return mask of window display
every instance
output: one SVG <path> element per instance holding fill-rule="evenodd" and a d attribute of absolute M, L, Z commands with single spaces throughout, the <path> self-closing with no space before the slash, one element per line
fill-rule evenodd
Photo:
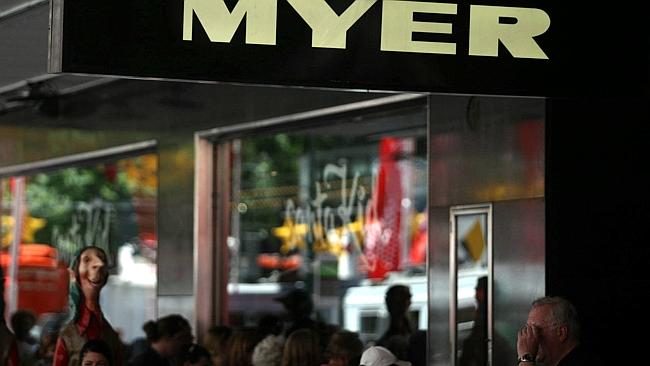
<path fill-rule="evenodd" d="M 255 135 L 238 140 L 234 143 L 231 233 L 229 240 L 229 306 L 230 322 L 235 325 L 253 324 L 264 314 L 270 312 L 280 313 L 285 309 L 274 299 L 295 286 L 309 291 L 315 300 L 317 317 L 350 330 L 362 331 L 371 337 L 385 328 L 384 292 L 389 284 L 397 282 L 422 286 L 426 283 L 425 274 L 427 236 L 426 203 L 427 183 L 426 110 L 422 107 L 340 119 L 309 130 L 296 130 L 286 133 Z M 360 296 L 377 300 L 366 303 L 360 314 L 357 304 Z M 426 310 L 426 297 L 417 295 Z M 427 317 L 424 313 L 420 320 L 425 326 Z M 372 290 L 372 295 L 358 292 Z M 346 315 L 358 313 L 354 319 Z"/>
<path fill-rule="evenodd" d="M 92 245 L 103 249 L 108 255 L 110 276 L 100 299 L 104 313 L 114 327 L 120 331 L 125 342 L 142 335 L 141 324 L 155 316 L 156 263 L 157 241 L 156 226 L 157 154 L 146 154 L 92 165 L 80 165 L 19 177 L 8 177 L 0 180 L 1 228 L 2 249 L 0 256 L 6 279 L 5 284 L 8 289 L 9 311 L 26 310 L 37 316 L 39 329 L 48 329 L 61 323 L 68 312 L 68 265 L 81 248 Z M 13 260 L 17 259 L 18 266 L 11 272 Z M 14 233 L 21 233 L 20 240 L 15 240 Z M 124 302 L 131 304 L 128 308 L 123 307 Z"/>

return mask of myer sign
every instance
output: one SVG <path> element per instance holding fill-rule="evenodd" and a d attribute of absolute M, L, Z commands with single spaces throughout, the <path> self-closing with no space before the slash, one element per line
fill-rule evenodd
<path fill-rule="evenodd" d="M 325 0 L 240 0 L 231 12 L 222 0 L 185 0 L 183 12 L 183 41 L 193 41 L 193 20 L 196 15 L 211 42 L 231 43 L 234 34 L 245 18 L 245 44 L 277 45 L 277 13 L 278 1 L 287 1 L 312 31 L 311 47 L 345 49 L 348 30 L 375 5 L 381 2 L 382 12 L 381 18 L 380 51 L 387 51 L 454 55 L 457 51 L 455 42 L 430 42 L 412 40 L 415 32 L 428 33 L 453 34 L 453 24 L 446 22 L 427 22 L 414 20 L 414 14 L 437 14 L 458 15 L 458 5 L 451 3 L 397 0 L 353 0 L 341 14 L 337 14 Z M 534 38 L 548 31 L 551 21 L 546 11 L 534 8 L 470 5 L 469 20 L 469 56 L 498 56 L 500 41 L 515 58 L 549 59 Z M 513 19 L 512 23 L 500 23 L 503 18 Z"/>
<path fill-rule="evenodd" d="M 394 0 L 160 0 L 155 2 L 123 0 L 97 0 L 89 1 L 53 0 L 50 70 L 54 72 L 68 72 L 136 77 L 357 89 L 534 95 L 547 94 L 550 79 L 557 75 L 552 65 L 564 58 L 554 46 L 553 31 L 557 26 L 545 2 L 522 0 L 520 6 L 498 4 L 499 0 L 432 1 Z"/>

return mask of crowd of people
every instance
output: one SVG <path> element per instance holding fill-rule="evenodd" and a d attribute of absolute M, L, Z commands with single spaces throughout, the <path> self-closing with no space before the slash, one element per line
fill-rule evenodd
<path fill-rule="evenodd" d="M 143 326 L 146 337 L 125 345 L 102 312 L 99 302 L 100 293 L 108 278 L 108 260 L 105 252 L 99 247 L 85 247 L 77 253 L 70 266 L 70 309 L 68 317 L 42 328 L 40 339 L 33 339 L 31 330 L 37 322 L 35 316 L 28 311 L 18 311 L 11 315 L 11 329 L 0 319 L 0 366 L 92 366 L 208 366 L 335 366 L 358 365 L 363 361 L 366 366 L 389 366 L 398 361 L 398 355 L 417 354 L 406 349 L 412 329 L 401 316 L 395 316 L 395 310 L 407 314 L 410 298 L 407 286 L 397 286 L 387 293 L 387 302 L 392 319 L 391 326 L 376 345 L 364 345 L 358 334 L 312 318 L 314 306 L 309 292 L 296 288 L 275 299 L 284 305 L 285 316 L 270 314 L 260 317 L 256 325 L 243 327 L 213 326 L 200 344 L 196 343 L 191 326 L 187 319 L 177 313 L 146 322 Z M 396 303 L 394 293 L 406 298 Z M 0 309 L 4 312 L 4 300 Z M 400 342 L 396 337 L 405 337 Z"/>
<path fill-rule="evenodd" d="M 177 313 L 146 322 L 142 327 L 146 336 L 128 344 L 111 342 L 113 332 L 105 331 L 111 327 L 104 318 L 95 319 L 88 314 L 71 319 L 67 324 L 62 323 L 53 340 L 50 333 L 44 333 L 40 341 L 30 336 L 30 330 L 35 324 L 35 317 L 29 311 L 17 311 L 11 318 L 13 333 L 7 329 L 10 339 L 7 355 L 0 365 L 53 366 L 59 365 L 74 366 L 286 366 L 337 366 L 360 365 L 361 361 L 367 366 L 411 365 L 406 361 L 401 361 L 387 347 L 377 345 L 369 347 L 362 342 L 358 334 L 314 319 L 310 316 L 313 306 L 309 294 L 301 290 L 295 290 L 277 299 L 285 305 L 287 318 L 270 314 L 261 317 L 255 326 L 239 327 L 213 326 L 200 344 L 196 343 L 191 326 L 187 319 Z M 98 332 L 90 330 L 94 321 L 99 321 Z M 81 333 L 79 323 L 86 326 Z"/>
<path fill-rule="evenodd" d="M 71 265 L 70 317 L 58 326 L 42 330 L 40 340 L 34 339 L 30 332 L 36 321 L 35 316 L 27 311 L 18 311 L 11 315 L 11 332 L 0 316 L 0 366 L 266 366 L 422 366 L 426 364 L 426 332 L 413 329 L 409 316 L 411 294 L 408 286 L 398 285 L 391 286 L 386 293 L 385 300 L 390 319 L 385 332 L 375 341 L 364 344 L 358 334 L 313 318 L 314 305 L 309 292 L 301 289 L 294 289 L 277 298 L 286 311 L 285 316 L 270 314 L 260 317 L 255 326 L 233 327 L 220 325 L 210 328 L 201 345 L 195 341 L 191 325 L 181 314 L 171 314 L 149 321 L 142 326 L 146 337 L 124 345 L 118 334 L 104 317 L 99 306 L 99 294 L 108 277 L 106 254 L 100 248 L 88 247 L 80 251 Z M 518 363 L 531 364 L 542 362 L 548 366 L 582 365 L 595 364 L 592 355 L 579 345 L 579 327 L 575 308 L 563 298 L 546 297 L 534 302 L 527 322 L 518 333 L 517 349 L 519 358 Z M 4 298 L 0 295 L 0 311 L 4 312 Z M 466 348 L 481 348 L 468 342 Z M 486 360 L 468 364 L 485 365 Z M 477 297 L 481 294 L 477 285 Z"/>

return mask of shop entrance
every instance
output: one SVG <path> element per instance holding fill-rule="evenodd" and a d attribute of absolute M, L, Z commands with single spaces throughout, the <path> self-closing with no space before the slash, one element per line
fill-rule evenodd
<path fill-rule="evenodd" d="M 539 99 L 401 95 L 198 133 L 199 181 L 213 188 L 196 192 L 199 218 L 197 249 L 204 254 L 197 265 L 198 281 L 208 280 L 213 293 L 206 295 L 197 294 L 197 309 L 212 309 L 202 315 L 207 322 L 239 327 L 256 326 L 269 315 L 284 317 L 287 312 L 278 298 L 296 288 L 308 292 L 314 303 L 312 317 L 338 328 L 357 332 L 366 345 L 376 343 L 388 328 L 389 316 L 384 299 L 388 289 L 395 285 L 406 285 L 412 294 L 408 318 L 413 336 L 426 335 L 428 340 L 417 346 L 423 358 L 464 365 L 462 343 L 471 336 L 473 329 L 486 324 L 485 345 L 497 335 L 507 344 L 514 342 L 511 332 L 519 321 L 511 311 L 526 312 L 529 300 L 543 291 L 538 276 L 543 273 L 543 257 L 527 258 L 523 253 L 544 251 L 544 101 Z M 510 297 L 514 281 L 508 261 L 531 261 L 529 282 L 517 284 L 525 290 L 515 299 Z M 499 348 L 499 355 L 490 355 L 488 346 L 481 357 L 495 361 L 512 357 L 513 348 Z M 483 311 L 479 298 L 486 300 L 486 322 L 477 313 Z"/>

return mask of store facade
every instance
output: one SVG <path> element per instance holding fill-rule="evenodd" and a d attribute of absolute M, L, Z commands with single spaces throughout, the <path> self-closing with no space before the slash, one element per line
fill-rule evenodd
<path fill-rule="evenodd" d="M 63 110 L 71 111 L 87 103 L 95 92 L 110 100 L 122 100 L 122 94 L 141 84 L 154 130 L 146 132 L 143 121 L 137 125 L 142 141 L 126 142 L 139 136 L 127 129 L 107 143 L 120 148 L 93 149 L 94 155 L 67 153 L 68 161 L 44 161 L 3 167 L 3 180 L 25 175 L 28 185 L 58 174 L 59 169 L 90 167 L 100 171 L 103 180 L 109 167 L 128 173 L 126 160 L 137 160 L 149 153 L 158 159 L 154 166 L 156 218 L 152 241 L 119 242 L 109 249 L 117 261 L 127 248 L 136 248 L 135 262 L 143 263 L 147 243 L 155 245 L 153 293 L 148 303 L 136 306 L 145 315 L 117 320 L 125 311 L 106 302 L 117 322 L 138 322 L 159 313 L 182 312 L 195 321 L 198 336 L 213 324 L 252 325 L 267 313 L 282 314 L 284 309 L 273 299 L 294 286 L 306 288 L 314 295 L 318 316 L 330 323 L 359 332 L 365 341 L 375 340 L 386 326 L 387 315 L 382 295 L 391 284 L 407 284 L 412 288 L 412 319 L 420 331 L 430 330 L 432 359 L 449 359 L 448 342 L 454 337 L 459 348 L 474 324 L 475 289 L 479 276 L 489 278 L 490 322 L 500 338 L 511 336 L 531 299 L 544 293 L 539 281 L 544 275 L 544 101 L 537 98 L 474 97 L 408 94 L 376 95 L 368 100 L 353 101 L 354 93 L 332 94 L 350 102 L 283 115 L 296 109 L 281 107 L 279 116 L 197 131 L 171 125 L 167 136 L 160 134 L 160 116 L 178 115 L 189 121 L 192 115 L 174 106 L 156 106 L 163 86 L 142 82 L 117 81 L 114 85 L 90 91 L 82 99 L 62 101 Z M 36 128 L 40 140 L 59 147 L 62 138 L 70 141 L 69 152 L 92 137 L 94 145 L 116 132 L 100 130 L 112 124 L 111 114 L 125 107 L 110 107 L 94 116 L 94 125 L 86 131 L 67 132 L 61 129 L 42 135 L 48 129 Z M 143 276 L 118 267 L 114 273 L 115 289 L 103 297 L 118 302 L 141 284 L 129 283 Z M 38 154 L 43 147 L 30 145 L 29 130 L 5 126 L 24 154 Z M 209 106 L 214 87 L 171 83 L 168 87 L 184 92 L 177 102 L 185 100 L 194 88 L 204 88 L 203 100 Z M 112 226 L 126 231 L 128 219 L 118 219 Z M 287 92 L 262 88 L 277 97 L 285 100 Z M 204 119 L 214 117 L 203 108 L 195 108 Z M 526 261 L 525 268 L 513 268 L 507 263 Z M 512 351 L 495 353 L 493 357 L 512 357 Z M 37 216 L 34 206 L 26 202 L 31 217 Z M 241 87 L 246 96 L 258 87 Z M 109 231 L 113 244 L 119 231 Z M 128 202 L 144 202 L 133 194 Z M 85 203 L 98 202 L 95 195 Z M 136 326 L 128 334 L 138 335 Z M 329 93 L 317 92 L 322 99 Z M 142 163 L 138 175 L 144 176 Z"/>
<path fill-rule="evenodd" d="M 199 191 L 199 222 L 216 222 L 205 231 L 199 230 L 199 253 L 213 253 L 199 259 L 199 284 L 215 278 L 215 272 L 201 271 L 201 266 L 217 270 L 215 294 L 197 292 L 197 305 L 218 322 L 243 325 L 252 324 L 264 313 L 285 311 L 273 298 L 297 286 L 312 292 L 320 319 L 359 333 L 365 342 L 376 341 L 387 327 L 388 316 L 384 302 L 385 291 L 395 283 L 410 286 L 412 321 L 419 331 L 428 333 L 429 359 L 445 363 L 452 362 L 450 343 L 460 359 L 464 340 L 484 322 L 499 348 L 491 353 L 498 365 L 513 357 L 512 335 L 531 300 L 544 293 L 538 279 L 544 278 L 544 101 L 537 98 L 491 98 L 451 96 L 398 95 L 360 103 L 201 132 L 198 138 L 206 150 L 203 175 L 199 181 L 212 181 L 213 190 Z M 476 311 L 479 278 L 486 277 L 487 319 L 478 319 Z M 207 198 L 217 196 L 216 210 Z M 518 268 L 509 263 L 526 263 Z"/>
<path fill-rule="evenodd" d="M 26 190 L 63 169 L 92 167 L 105 184 L 124 179 L 129 190 L 112 202 L 113 227 L 135 226 L 128 234 L 108 230 L 107 247 L 115 259 L 153 264 L 153 285 L 148 283 L 151 294 L 123 324 L 178 311 L 191 319 L 200 340 L 211 325 L 251 326 L 264 315 L 284 313 L 275 297 L 295 287 L 307 289 L 315 300 L 317 316 L 324 321 L 359 333 L 364 341 L 375 341 L 386 326 L 385 291 L 393 284 L 407 284 L 412 292 L 411 318 L 415 328 L 425 334 L 428 365 L 461 365 L 464 341 L 474 331 L 485 331 L 490 341 L 482 352 L 492 365 L 510 364 L 516 358 L 515 335 L 534 297 L 565 290 L 559 280 L 567 271 L 549 267 L 563 261 L 548 253 L 578 253 L 560 250 L 561 215 L 550 218 L 560 229 L 549 230 L 549 211 L 557 214 L 564 205 L 548 199 L 557 191 L 558 172 L 566 173 L 551 133 L 567 127 L 550 128 L 563 119 L 551 96 L 572 94 L 576 86 L 557 83 L 581 63 L 558 52 L 566 42 L 550 24 L 569 18 L 551 6 L 505 7 L 460 4 L 456 7 L 423 1 L 356 1 L 350 9 L 330 3 L 331 19 L 342 21 L 344 47 L 332 39 L 318 37 L 322 25 L 312 18 L 306 1 L 264 1 L 265 6 L 278 6 L 275 22 L 257 19 L 251 1 L 225 2 L 226 10 L 214 8 L 218 2 L 185 1 L 185 8 L 174 3 L 137 21 L 126 16 L 119 27 L 109 18 L 146 12 L 144 5 L 126 4 L 124 13 L 106 2 L 98 3 L 111 17 L 79 17 L 84 10 L 53 1 L 54 56 L 49 59 L 52 70 L 85 74 L 192 80 L 196 82 L 130 80 L 88 77 L 87 87 L 28 104 L 0 117 L 2 146 L 3 215 L 14 211 L 15 178 L 26 177 Z M 522 43 L 498 34 L 486 42 L 474 41 L 490 17 L 532 22 Z M 443 28 L 408 29 L 404 32 L 444 36 L 399 42 L 386 35 L 392 23 L 417 13 L 415 23 L 442 24 Z M 219 32 L 210 33 L 209 14 L 237 14 L 237 7 L 248 16 L 234 19 L 230 43 L 216 41 Z M 113 274 L 126 276 L 105 299 L 122 298 L 138 284 L 118 266 Z M 477 313 L 480 278 L 487 279 L 485 320 Z M 169 29 L 189 30 L 169 51 L 163 48 Z M 442 47 L 422 52 L 388 49 L 426 44 Z M 582 90 L 595 83 L 581 72 L 573 76 Z M 50 233 L 40 241 L 62 251 L 64 246 Z M 81 208 L 98 201 L 95 193 L 75 200 Z M 75 76 L 63 75 L 49 81 L 56 89 Z M 303 44 L 295 58 L 282 58 L 295 44 Z M 146 29 L 164 29 L 162 39 L 145 33 Z M 133 249 L 131 257 L 120 257 L 126 243 Z M 120 42 L 138 29 L 136 42 Z M 436 67 L 422 67 L 431 53 Z M 367 42 L 358 34 L 383 35 Z M 270 24 L 277 26 L 274 41 L 269 35 Z M 557 167 L 548 167 L 547 157 L 552 156 Z M 102 233 L 102 225 L 85 233 Z M 136 225 L 149 216 L 149 226 Z M 217 50 L 231 53 L 219 59 Z M 491 51 L 479 49 L 489 42 Z M 454 24 L 449 33 L 444 24 Z"/>

